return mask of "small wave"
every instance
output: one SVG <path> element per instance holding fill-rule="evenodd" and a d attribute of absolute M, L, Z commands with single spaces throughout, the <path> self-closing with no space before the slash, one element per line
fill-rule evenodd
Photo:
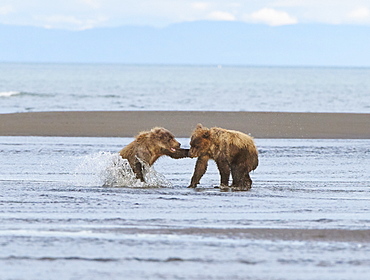
<path fill-rule="evenodd" d="M 129 261 L 148 263 L 171 263 L 175 262 L 182 263 L 188 262 L 197 263 L 225 263 L 225 260 L 219 260 L 204 258 L 186 258 L 178 257 L 156 258 L 128 257 L 120 258 L 98 257 L 90 257 L 68 256 L 64 257 L 46 256 L 42 257 L 24 256 L 19 256 L 11 255 L 6 257 L 0 257 L 0 260 L 5 261 L 44 261 L 48 262 L 61 261 L 72 261 L 95 262 L 100 262 L 104 263 L 115 262 L 125 262 Z M 255 262 L 243 260 L 228 260 L 227 262 L 234 262 L 253 265 L 257 264 L 260 262 Z"/>
<path fill-rule="evenodd" d="M 7 91 L 5 92 L 0 92 L 0 97 L 9 97 L 17 95 L 20 95 L 21 93 L 22 92 L 14 91 Z"/>
<path fill-rule="evenodd" d="M 0 92 L 0 98 L 3 97 L 5 98 L 15 96 L 24 96 L 41 97 L 52 97 L 56 95 L 52 93 L 42 93 L 32 92 L 14 91 L 3 91 L 5 92 Z"/>
<path fill-rule="evenodd" d="M 143 172 L 145 183 L 137 179 L 126 159 L 122 159 L 118 153 L 99 152 L 95 154 L 89 155 L 82 158 L 82 162 L 78 165 L 75 171 L 75 177 L 79 185 L 96 186 L 96 185 L 112 187 L 125 187 L 142 188 L 165 187 L 171 187 L 171 183 L 161 174 L 156 171 L 153 167 L 143 163 Z"/>

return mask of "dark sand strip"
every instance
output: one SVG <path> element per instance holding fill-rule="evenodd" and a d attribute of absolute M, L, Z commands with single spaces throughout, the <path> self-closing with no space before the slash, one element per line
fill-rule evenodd
<path fill-rule="evenodd" d="M 331 241 L 336 242 L 347 242 L 370 243 L 370 230 L 357 230 L 335 229 L 308 229 L 270 228 L 165 228 L 152 229 L 138 228 L 118 228 L 112 230 L 124 234 L 160 234 L 175 235 L 179 236 L 184 235 L 197 235 L 215 237 L 220 238 L 247 239 L 278 240 L 284 240 L 289 241 L 293 240 L 302 241 L 318 241 L 327 242 Z"/>
<path fill-rule="evenodd" d="M 170 130 L 178 137 L 188 137 L 198 122 L 209 127 L 215 126 L 242 131 L 248 133 L 257 138 L 317 138 L 370 139 L 370 114 L 332 113 L 292 113 L 270 112 L 234 112 L 184 111 L 99 111 L 79 112 L 74 111 L 70 112 L 43 112 L 0 114 L 0 136 L 67 136 L 72 137 L 76 136 L 95 137 L 131 137 L 143 130 L 147 130 L 155 126 L 162 126 Z"/>

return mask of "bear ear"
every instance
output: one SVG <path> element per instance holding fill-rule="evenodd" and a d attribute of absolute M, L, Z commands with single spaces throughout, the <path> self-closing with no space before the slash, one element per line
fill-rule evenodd
<path fill-rule="evenodd" d="M 151 138 L 161 140 L 170 139 L 174 137 L 171 132 L 166 129 L 162 127 L 156 127 L 152 129 L 150 135 Z"/>
<path fill-rule="evenodd" d="M 198 134 L 199 132 L 198 136 L 200 134 L 202 138 L 208 138 L 210 137 L 210 133 L 209 129 L 205 127 L 200 123 L 198 123 L 196 127 L 195 131 L 199 131 Z"/>
<path fill-rule="evenodd" d="M 153 139 L 157 139 L 160 140 L 163 134 L 163 129 L 159 127 L 155 127 L 150 130 L 149 137 Z"/>
<path fill-rule="evenodd" d="M 163 130 L 163 128 L 159 127 L 155 127 L 151 129 L 151 132 L 157 134 L 157 133 L 161 133 Z"/>
<path fill-rule="evenodd" d="M 203 125 L 200 123 L 198 123 L 196 127 L 196 129 L 203 129 Z"/>

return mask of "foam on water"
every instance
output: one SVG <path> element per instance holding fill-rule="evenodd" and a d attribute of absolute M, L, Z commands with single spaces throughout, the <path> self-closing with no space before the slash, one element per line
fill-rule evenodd
<path fill-rule="evenodd" d="M 21 92 L 15 91 L 7 91 L 3 92 L 0 92 L 0 97 L 10 97 L 12 96 L 21 94 Z"/>
<path fill-rule="evenodd" d="M 165 176 L 156 171 L 153 167 L 143 162 L 142 163 L 145 182 L 141 182 L 135 175 L 128 162 L 126 159 L 122 159 L 118 153 L 100 152 L 94 154 L 88 155 L 81 158 L 81 163 L 76 167 L 75 174 L 76 183 L 83 186 L 94 186 L 99 185 L 111 187 L 122 187 L 145 188 L 167 187 L 171 187 L 171 183 L 165 178 Z"/>

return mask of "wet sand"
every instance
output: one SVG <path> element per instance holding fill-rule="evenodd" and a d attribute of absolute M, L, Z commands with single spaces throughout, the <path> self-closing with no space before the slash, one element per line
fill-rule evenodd
<path fill-rule="evenodd" d="M 296 113 L 274 112 L 230 112 L 190 111 L 89 111 L 85 112 L 73 111 L 71 112 L 41 112 L 0 114 L 0 136 L 65 136 L 73 137 L 77 136 L 90 137 L 132 137 L 142 130 L 146 130 L 156 126 L 163 126 L 170 130 L 178 137 L 188 137 L 198 122 L 210 127 L 215 126 L 242 131 L 248 133 L 257 138 L 288 138 L 319 139 L 370 139 L 370 114 L 336 113 Z"/>
<path fill-rule="evenodd" d="M 287 241 L 291 240 L 300 241 L 339 242 L 347 242 L 370 243 L 370 230 L 358 230 L 336 229 L 317 229 L 273 228 L 210 228 L 192 227 L 180 229 L 171 227 L 166 229 L 162 228 L 147 229 L 139 228 L 120 228 L 115 230 L 116 233 L 125 234 L 165 235 L 182 236 L 213 236 L 219 238 L 248 239 L 267 240 L 283 240 Z"/>

